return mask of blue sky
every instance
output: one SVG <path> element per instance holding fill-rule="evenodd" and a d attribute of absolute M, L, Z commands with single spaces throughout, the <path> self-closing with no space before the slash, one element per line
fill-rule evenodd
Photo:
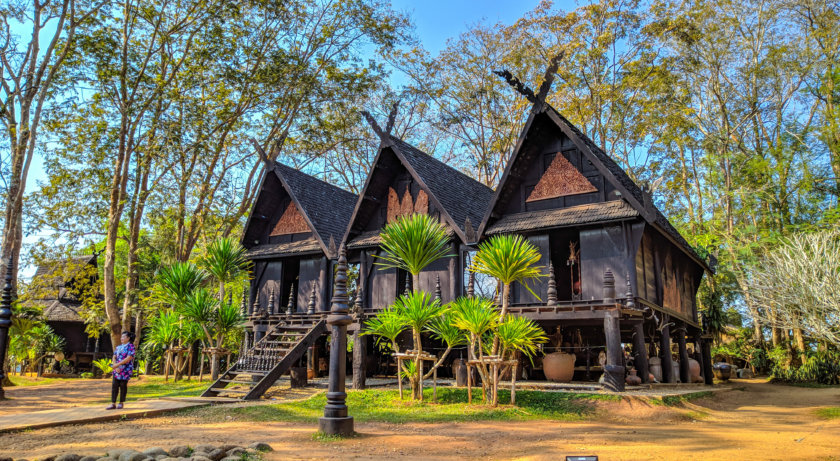
<path fill-rule="evenodd" d="M 390 0 L 395 10 L 408 13 L 415 25 L 417 34 L 425 48 L 433 55 L 440 51 L 445 45 L 448 38 L 456 37 L 473 25 L 483 21 L 491 24 L 499 22 L 508 25 L 513 23 L 527 12 L 532 10 L 539 4 L 539 0 Z M 558 4 L 573 3 L 567 0 L 557 2 Z"/>

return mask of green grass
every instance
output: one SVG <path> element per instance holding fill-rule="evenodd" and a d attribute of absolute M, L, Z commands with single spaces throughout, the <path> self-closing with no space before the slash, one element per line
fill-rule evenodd
<path fill-rule="evenodd" d="M 819 417 L 826 419 L 840 419 L 840 407 L 828 407 L 822 408 L 817 410 L 816 412 Z"/>
<path fill-rule="evenodd" d="M 132 379 L 129 383 L 128 387 L 127 400 L 133 400 L 166 397 L 199 396 L 211 383 L 206 381 L 199 383 L 197 379 L 189 381 L 183 380 L 175 382 L 170 378 L 170 382 L 166 382 L 163 377 L 155 376 L 144 376 L 139 379 Z"/>
<path fill-rule="evenodd" d="M 808 388 L 840 388 L 840 385 L 825 384 L 814 382 L 783 382 L 779 381 L 778 383 L 780 384 L 797 387 Z"/>
<path fill-rule="evenodd" d="M 60 382 L 71 381 L 77 378 L 40 378 L 33 376 L 20 376 L 14 375 L 9 377 L 14 386 L 23 386 L 21 387 L 34 386 L 52 384 Z"/>
<path fill-rule="evenodd" d="M 473 391 L 473 404 L 467 404 L 467 389 L 440 388 L 438 392 L 438 403 L 432 403 L 432 391 L 428 388 L 424 394 L 424 403 L 399 399 L 398 391 L 374 389 L 349 392 L 347 399 L 350 415 L 360 422 L 374 421 L 396 423 L 421 422 L 451 422 L 493 420 L 532 420 L 537 419 L 578 420 L 594 414 L 596 409 L 595 402 L 599 400 L 619 400 L 616 396 L 596 394 L 582 394 L 538 391 L 518 391 L 516 406 L 509 405 L 509 391 L 499 391 L 499 406 L 495 408 L 484 405 L 477 397 L 481 390 Z M 302 401 L 243 407 L 218 406 L 184 411 L 195 416 L 216 420 L 262 421 L 288 421 L 311 422 L 322 416 L 326 400 L 326 395 L 322 393 Z"/>
<path fill-rule="evenodd" d="M 669 406 L 675 406 L 687 401 L 712 396 L 714 392 L 708 391 L 701 391 L 699 392 L 690 393 L 679 395 L 675 395 L 662 397 L 661 401 L 664 405 Z"/>

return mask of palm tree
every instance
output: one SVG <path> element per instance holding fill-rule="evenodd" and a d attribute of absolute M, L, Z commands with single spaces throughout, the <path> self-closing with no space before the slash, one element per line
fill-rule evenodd
<path fill-rule="evenodd" d="M 201 267 L 214 278 L 219 283 L 218 300 L 224 300 L 225 290 L 225 284 L 232 281 L 248 267 L 249 262 L 245 257 L 246 249 L 229 237 L 216 240 L 208 246 L 206 254 L 200 261 Z"/>
<path fill-rule="evenodd" d="M 244 320 L 238 306 L 233 303 L 220 302 L 207 289 L 201 288 L 188 297 L 181 314 L 193 323 L 200 326 L 211 352 L 211 376 L 213 380 L 217 380 L 219 373 L 219 357 L 226 338 L 230 333 L 241 327 Z"/>
<path fill-rule="evenodd" d="M 189 296 L 198 288 L 203 284 L 207 277 L 207 274 L 193 263 L 185 262 L 178 262 L 171 266 L 163 267 L 158 274 L 158 286 L 161 297 L 172 306 L 176 308 L 180 308 L 184 306 Z"/>
<path fill-rule="evenodd" d="M 475 255 L 469 269 L 470 271 L 485 274 L 498 279 L 502 285 L 502 307 L 499 317 L 500 321 L 507 313 L 510 288 L 513 282 L 518 282 L 524 285 L 532 294 L 536 295 L 527 284 L 530 280 L 545 276 L 542 271 L 542 267 L 537 265 L 541 257 L 538 249 L 521 235 L 498 235 L 479 245 L 479 250 Z"/>
<path fill-rule="evenodd" d="M 439 221 L 426 214 L 415 213 L 409 216 L 404 216 L 387 225 L 381 232 L 381 247 L 386 251 L 385 255 L 378 257 L 384 262 L 376 262 L 378 266 L 404 269 L 412 275 L 412 286 L 414 290 L 419 289 L 419 274 L 425 267 L 441 258 L 455 256 L 448 253 L 448 243 L 450 239 L 446 229 Z"/>

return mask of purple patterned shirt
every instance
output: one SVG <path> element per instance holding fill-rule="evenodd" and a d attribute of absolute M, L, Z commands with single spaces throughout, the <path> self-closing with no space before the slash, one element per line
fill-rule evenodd
<path fill-rule="evenodd" d="M 130 356 L 135 357 L 135 348 L 132 342 L 128 343 L 124 344 L 117 347 L 114 354 L 114 363 L 119 362 Z M 120 380 L 127 380 L 132 376 L 134 361 L 132 360 L 114 369 L 113 374 L 113 378 Z"/>

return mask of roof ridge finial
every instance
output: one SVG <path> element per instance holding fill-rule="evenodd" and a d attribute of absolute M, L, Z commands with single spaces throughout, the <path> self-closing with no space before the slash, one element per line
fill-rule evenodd
<path fill-rule="evenodd" d="M 393 103 L 391 110 L 388 117 L 386 126 L 385 131 L 386 135 L 390 135 L 391 132 L 394 126 L 396 116 L 398 112 L 399 106 L 401 102 L 399 99 Z"/>
<path fill-rule="evenodd" d="M 360 112 L 367 122 L 371 127 L 380 139 L 381 145 L 389 145 L 393 143 L 390 140 L 390 135 L 388 131 L 384 131 L 381 126 L 377 123 L 375 119 L 371 113 L 365 110 L 361 110 Z"/>
<path fill-rule="evenodd" d="M 549 65 L 546 69 L 544 76 L 536 97 L 536 100 L 544 104 L 553 83 L 560 61 L 564 58 L 565 51 L 561 51 L 549 61 Z"/>
<path fill-rule="evenodd" d="M 504 69 L 500 71 L 493 71 L 493 73 L 505 79 L 507 83 L 531 102 L 535 104 L 537 100 L 533 90 L 516 77 L 507 69 Z"/>

